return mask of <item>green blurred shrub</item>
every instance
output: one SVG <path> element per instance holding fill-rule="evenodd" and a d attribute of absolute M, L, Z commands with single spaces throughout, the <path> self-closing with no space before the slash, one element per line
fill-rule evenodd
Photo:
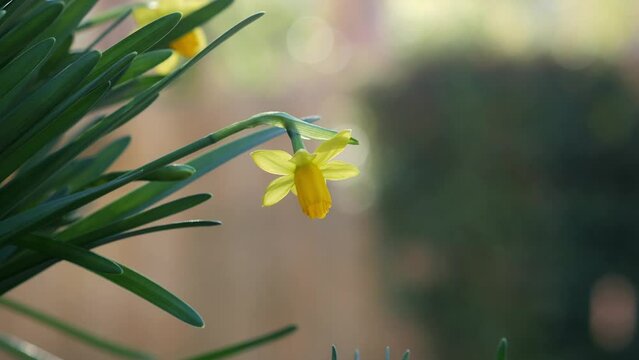
<path fill-rule="evenodd" d="M 445 359 L 486 359 L 494 351 L 486 345 L 504 333 L 518 346 L 512 355 L 518 359 L 639 359 L 638 337 L 616 351 L 607 351 L 595 344 L 588 328 L 592 284 L 607 273 L 620 274 L 635 286 L 639 281 L 637 205 L 639 201 L 639 107 L 628 75 L 606 64 L 594 64 L 582 70 L 568 70 L 549 60 L 518 62 L 457 56 L 406 68 L 400 77 L 370 90 L 366 97 L 380 132 L 376 137 L 381 219 L 388 277 L 404 279 L 387 285 L 407 314 L 419 314 L 419 319 L 435 337 L 438 354 Z"/>

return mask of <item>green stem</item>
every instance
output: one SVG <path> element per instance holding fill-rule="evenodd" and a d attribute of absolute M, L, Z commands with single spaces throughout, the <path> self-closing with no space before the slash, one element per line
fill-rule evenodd
<path fill-rule="evenodd" d="M 305 150 L 305 146 L 301 136 L 297 130 L 293 127 L 289 126 L 286 127 L 287 133 L 291 141 L 294 153 L 295 153 L 299 150 Z"/>

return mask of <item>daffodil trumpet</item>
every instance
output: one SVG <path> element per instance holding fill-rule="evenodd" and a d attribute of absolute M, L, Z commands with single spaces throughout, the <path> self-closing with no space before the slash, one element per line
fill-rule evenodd
<path fill-rule="evenodd" d="M 343 130 L 318 146 L 314 152 L 310 153 L 305 149 L 299 133 L 287 126 L 287 131 L 292 142 L 294 150 L 294 156 L 282 150 L 258 150 L 251 153 L 252 158 L 257 166 L 266 172 L 280 176 L 269 184 L 263 197 L 263 206 L 271 206 L 279 202 L 290 192 L 296 195 L 303 213 L 312 219 L 324 219 L 332 206 L 332 198 L 327 186 L 327 180 L 345 180 L 359 175 L 359 170 L 356 166 L 340 161 L 332 160 L 342 152 L 351 141 L 351 130 Z"/>

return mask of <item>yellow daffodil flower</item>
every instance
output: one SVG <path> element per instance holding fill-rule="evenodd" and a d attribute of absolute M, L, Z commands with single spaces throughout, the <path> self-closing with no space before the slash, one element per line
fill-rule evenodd
<path fill-rule="evenodd" d="M 185 16 L 197 10 L 209 2 L 206 0 L 154 0 L 147 1 L 145 5 L 137 7 L 133 10 L 133 16 L 139 27 L 144 26 L 161 17 L 176 12 L 180 12 Z M 187 58 L 191 58 L 206 47 L 207 41 L 204 31 L 199 26 L 186 34 L 170 43 L 170 48 L 175 51 L 169 58 L 157 66 L 155 69 L 159 74 L 167 74 L 174 70 L 179 64 L 179 56 Z"/>
<path fill-rule="evenodd" d="M 325 180 L 343 180 L 357 176 L 360 172 L 356 166 L 340 161 L 330 161 L 344 150 L 351 138 L 351 130 L 343 130 L 332 138 L 322 143 L 312 154 L 304 149 L 296 151 L 293 156 L 282 150 L 259 150 L 250 154 L 258 167 L 269 173 L 282 176 L 269 183 L 263 198 L 263 206 L 271 206 L 282 200 L 291 190 L 297 197 L 302 210 L 307 216 L 313 219 L 322 219 L 327 215 L 332 204 L 332 200 Z"/>

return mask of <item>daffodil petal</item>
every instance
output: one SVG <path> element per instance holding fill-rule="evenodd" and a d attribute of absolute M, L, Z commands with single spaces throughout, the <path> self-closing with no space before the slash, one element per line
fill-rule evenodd
<path fill-rule="evenodd" d="M 206 36 L 204 32 L 201 28 L 197 27 L 179 38 L 175 40 L 170 43 L 170 47 L 175 50 L 179 54 L 188 58 L 192 58 L 205 48 L 207 44 Z"/>
<path fill-rule="evenodd" d="M 176 53 L 172 53 L 172 55 L 164 61 L 163 62 L 156 66 L 154 70 L 160 75 L 166 75 L 170 73 L 178 67 L 179 63 L 179 57 Z"/>
<path fill-rule="evenodd" d="M 275 204 L 284 198 L 291 190 L 294 186 L 294 175 L 287 175 L 278 178 L 272 181 L 268 186 L 264 195 L 263 200 L 263 206 L 271 206 Z"/>
<path fill-rule="evenodd" d="M 319 165 L 329 161 L 342 152 L 345 148 L 349 142 L 351 137 L 351 130 L 342 130 L 332 138 L 320 144 L 314 153 L 316 156 L 314 162 Z"/>
<path fill-rule="evenodd" d="M 263 170 L 269 173 L 277 175 L 289 175 L 294 173 L 295 169 L 295 164 L 289 161 L 293 157 L 285 151 L 279 150 L 258 150 L 251 153 L 251 156 L 256 165 Z"/>
<path fill-rule="evenodd" d="M 345 162 L 339 161 L 332 161 L 327 163 L 319 167 L 325 179 L 335 181 L 348 179 L 359 175 L 360 171 L 356 166 Z"/>

